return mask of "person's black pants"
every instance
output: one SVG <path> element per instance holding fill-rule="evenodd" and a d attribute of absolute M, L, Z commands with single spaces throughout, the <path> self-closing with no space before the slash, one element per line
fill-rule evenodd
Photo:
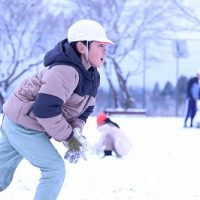
<path fill-rule="evenodd" d="M 188 99 L 186 101 L 186 113 L 185 117 L 184 126 L 187 126 L 187 121 L 189 117 L 191 119 L 190 123 L 190 127 L 194 126 L 193 125 L 193 120 L 197 111 L 197 106 L 196 101 Z"/>

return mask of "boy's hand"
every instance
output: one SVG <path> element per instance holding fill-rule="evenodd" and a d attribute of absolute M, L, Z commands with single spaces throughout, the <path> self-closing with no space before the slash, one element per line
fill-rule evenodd
<path fill-rule="evenodd" d="M 65 154 L 64 158 L 70 162 L 71 163 L 77 163 L 78 161 L 81 157 L 86 160 L 86 154 L 89 148 L 88 143 L 84 136 L 81 133 L 81 132 L 79 128 L 74 128 L 72 134 L 69 139 L 65 140 L 63 143 L 66 148 L 68 148 L 67 152 Z"/>

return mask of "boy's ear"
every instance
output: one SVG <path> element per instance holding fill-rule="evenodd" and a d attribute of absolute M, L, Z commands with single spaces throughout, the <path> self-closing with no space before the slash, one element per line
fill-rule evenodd
<path fill-rule="evenodd" d="M 77 42 L 76 45 L 77 50 L 82 54 L 86 53 L 85 52 L 85 50 L 86 46 L 81 42 Z"/>

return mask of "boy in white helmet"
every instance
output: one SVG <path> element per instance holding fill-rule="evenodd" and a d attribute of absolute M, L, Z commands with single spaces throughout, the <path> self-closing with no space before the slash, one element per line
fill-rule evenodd
<path fill-rule="evenodd" d="M 65 165 L 63 160 L 49 139 L 52 138 L 64 144 L 67 149 L 64 158 L 70 162 L 75 163 L 82 157 L 84 157 L 88 147 L 87 142 L 81 133 L 87 119 L 93 110 L 96 96 L 100 81 L 99 74 L 97 70 L 103 63 L 106 55 L 106 46 L 113 43 L 107 37 L 104 29 L 98 22 L 91 20 L 80 20 L 72 25 L 68 31 L 67 39 L 60 42 L 44 56 L 44 64 L 45 68 L 33 76 L 23 81 L 21 85 L 16 88 L 13 93 L 3 106 L 4 116 L 2 124 L 2 136 L 0 140 L 0 191 L 5 190 L 11 182 L 15 171 L 17 167 L 24 157 L 27 160 L 34 166 L 41 170 L 41 177 L 35 195 L 34 200 L 55 200 L 59 193 L 63 183 L 65 175 Z"/>

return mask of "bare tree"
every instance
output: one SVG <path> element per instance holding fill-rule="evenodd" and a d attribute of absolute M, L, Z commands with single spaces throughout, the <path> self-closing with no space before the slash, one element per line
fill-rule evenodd
<path fill-rule="evenodd" d="M 57 15 L 54 13 L 49 11 L 47 5 L 45 5 L 43 1 L 39 0 L 26 1 L 20 0 L 1 0 L 0 3 L 0 71 L 0 112 L 1 110 L 2 104 L 8 94 L 9 88 L 19 80 L 23 76 L 27 73 L 35 72 L 41 66 L 42 66 L 44 54 L 52 45 L 52 41 L 59 41 L 56 39 L 62 40 L 60 39 L 66 37 L 66 29 L 70 19 L 69 17 L 66 21 L 66 17 L 61 13 Z"/>
<path fill-rule="evenodd" d="M 2 0 L 0 3 L 1 4 L 0 21 L 1 28 L 0 31 L 1 40 L 0 41 L 0 55 L 1 59 L 0 66 L 0 80 L 1 96 L 4 100 L 4 95 L 11 85 L 21 76 L 26 72 L 32 68 L 42 63 L 42 60 L 40 55 L 44 48 L 40 45 L 42 38 L 39 29 L 40 24 L 39 17 L 42 18 L 41 14 L 42 12 L 41 5 L 40 1 L 29 3 L 19 0 L 20 1 L 12 0 Z M 37 59 L 33 61 L 33 57 L 37 57 Z"/>
<path fill-rule="evenodd" d="M 146 54 L 145 59 L 147 59 L 145 69 L 149 68 L 151 64 L 160 61 L 163 54 L 166 54 L 167 44 L 166 40 L 161 40 L 169 37 L 169 33 L 186 30 L 193 30 L 200 26 L 198 18 L 192 15 L 192 8 L 184 8 L 183 1 L 178 3 L 178 0 L 146 0 L 134 1 L 126 0 L 122 1 L 114 0 L 84 0 L 84 4 L 78 0 L 73 1 L 69 1 L 74 5 L 74 11 L 76 12 L 77 18 L 89 18 L 98 20 L 105 26 L 106 26 L 110 36 L 115 43 L 112 49 L 109 49 L 108 58 L 107 62 L 104 68 L 113 96 L 115 107 L 129 108 L 134 106 L 134 102 L 128 89 L 128 79 L 137 73 L 142 73 L 144 69 L 143 64 L 143 50 L 146 49 Z M 114 80 L 108 72 L 110 67 L 114 69 L 120 90 L 120 95 L 115 88 Z M 130 66 L 123 66 L 124 62 L 127 59 L 133 60 Z M 115 95 L 119 95 L 123 97 L 122 103 L 118 102 L 121 100 Z"/>

